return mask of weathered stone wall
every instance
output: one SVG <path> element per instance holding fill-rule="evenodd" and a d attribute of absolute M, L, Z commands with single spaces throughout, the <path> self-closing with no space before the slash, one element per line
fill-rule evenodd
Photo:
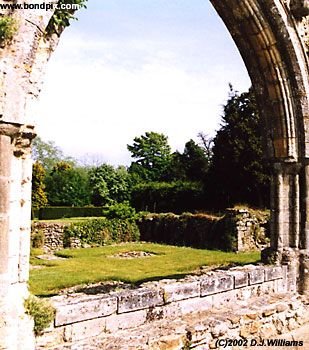
<path fill-rule="evenodd" d="M 108 294 L 100 293 L 94 295 L 79 293 L 64 295 L 51 298 L 56 310 L 55 321 L 43 335 L 37 339 L 37 349 L 84 349 L 79 344 L 87 339 L 87 344 L 94 342 L 92 349 L 112 337 L 111 347 L 99 347 L 106 349 L 120 349 L 124 348 L 133 349 L 161 349 L 161 347 L 152 347 L 147 344 L 147 337 L 141 340 L 144 347 L 139 347 L 134 338 L 128 339 L 127 347 L 112 347 L 113 341 L 121 342 L 121 331 L 143 326 L 153 328 L 156 322 L 161 322 L 161 336 L 174 336 L 178 333 L 169 333 L 169 327 L 162 329 L 162 325 L 180 321 L 187 315 L 198 311 L 209 313 L 207 318 L 198 317 L 199 328 L 194 328 L 194 322 L 192 318 L 188 325 L 195 340 L 204 343 L 215 342 L 218 337 L 247 339 L 272 336 L 297 327 L 309 319 L 309 313 L 295 296 L 290 295 L 287 305 L 283 296 L 274 297 L 274 293 L 288 293 L 287 268 L 276 266 L 249 266 L 233 268 L 227 271 L 214 271 L 198 276 L 189 276 L 181 280 L 167 280 L 145 283 L 138 288 L 116 291 Z M 236 306 L 235 311 L 227 313 L 227 307 Z M 168 349 L 179 349 L 182 347 L 172 347 Z M 273 298 L 271 304 L 267 298 Z M 97 340 L 88 340 L 95 336 Z M 188 332 L 183 329 L 184 335 Z M 251 304 L 256 304 L 253 309 Z"/>
<path fill-rule="evenodd" d="M 267 241 L 266 236 L 267 215 L 256 216 L 253 211 L 245 209 L 228 209 L 223 219 L 211 218 L 209 216 L 188 214 L 181 216 L 173 214 L 151 214 L 144 219 L 139 225 L 142 241 L 160 242 L 169 244 L 195 246 L 201 248 L 221 249 L 230 250 L 230 241 L 233 241 L 232 251 L 244 251 L 260 249 L 265 247 Z M 43 247 L 45 251 L 56 251 L 67 247 L 76 248 L 80 248 L 82 244 L 78 238 L 71 238 L 67 243 L 65 239 L 65 229 L 69 224 L 63 223 L 43 222 L 41 221 L 32 223 L 32 231 L 31 236 L 33 237 L 41 232 L 44 238 L 44 243 Z"/>
<path fill-rule="evenodd" d="M 69 225 L 64 223 L 57 223 L 37 222 L 33 222 L 31 229 L 31 235 L 32 239 L 38 234 L 43 236 L 43 248 L 45 252 L 49 252 L 59 250 L 65 248 L 80 248 L 82 245 L 78 238 L 70 237 L 67 241 L 65 238 L 65 228 Z"/>
<path fill-rule="evenodd" d="M 32 166 L 31 153 L 31 141 L 35 137 L 33 105 L 40 92 L 43 74 L 53 46 L 59 38 L 44 38 L 44 30 L 54 11 L 39 10 L 35 11 L 1 9 L 0 16 L 11 16 L 15 22 L 17 30 L 11 42 L 1 45 L 0 50 L 0 159 L 0 349 L 19 350 L 32 350 L 34 346 L 33 325 L 29 318 L 24 311 L 24 301 L 28 294 L 29 258 L 30 253 L 31 175 Z M 18 1 L 1 1 L 2 4 L 16 4 Z M 30 3 L 30 0 L 24 0 L 23 3 Z M 38 0 L 39 4 L 44 0 Z"/>
<path fill-rule="evenodd" d="M 251 250 L 262 249 L 266 247 L 269 241 L 268 237 L 269 235 L 269 215 L 267 211 L 263 211 L 253 210 L 242 208 L 238 209 L 230 209 L 226 210 L 224 219 L 227 223 L 227 227 L 231 226 L 230 227 L 229 231 L 234 232 L 235 242 L 235 251 L 247 251 Z"/>
<path fill-rule="evenodd" d="M 215 217 L 203 214 L 186 214 L 178 215 L 170 213 L 166 214 L 150 214 L 140 221 L 139 226 L 142 241 L 156 242 L 176 245 L 191 246 L 199 248 L 218 249 L 229 251 L 245 251 L 265 248 L 267 245 L 266 229 L 269 217 L 267 212 L 260 212 L 252 210 L 239 208 L 241 209 L 227 209 L 225 213 L 222 217 Z"/>

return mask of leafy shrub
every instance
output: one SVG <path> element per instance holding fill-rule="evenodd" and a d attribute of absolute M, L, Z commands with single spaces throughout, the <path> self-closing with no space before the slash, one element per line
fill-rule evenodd
<path fill-rule="evenodd" d="M 13 37 L 17 31 L 17 25 L 16 20 L 9 16 L 3 16 L 1 17 L 0 18 L 0 46 L 4 46 L 8 44 L 12 41 Z"/>
<path fill-rule="evenodd" d="M 125 201 L 121 203 L 117 203 L 109 206 L 104 207 L 103 212 L 103 214 L 106 218 L 111 219 L 117 218 L 118 219 L 127 219 L 131 218 L 134 219 L 136 215 L 136 212 L 134 208 L 130 206 L 129 201 Z"/>
<path fill-rule="evenodd" d="M 43 230 L 38 230 L 32 235 L 31 240 L 31 244 L 32 248 L 42 248 L 44 244 L 45 236 Z"/>
<path fill-rule="evenodd" d="M 141 234 L 141 240 L 183 246 L 190 246 L 200 248 L 215 248 L 214 236 L 210 233 L 221 218 L 205 214 L 194 214 L 188 213 L 180 215 L 176 215 L 172 213 L 165 213 L 163 214 L 149 214 L 145 216 L 138 223 Z"/>
<path fill-rule="evenodd" d="M 73 223 L 69 226 L 65 228 L 64 237 L 64 243 L 69 242 L 71 237 L 79 238 L 82 243 L 90 244 L 101 245 L 109 244 L 113 242 L 122 242 L 139 241 L 139 230 L 137 225 L 135 221 L 131 219 L 113 219 L 101 218 L 99 219 L 90 219 L 83 222 L 77 223 Z"/>
<path fill-rule="evenodd" d="M 26 313 L 32 317 L 34 321 L 34 332 L 36 336 L 41 335 L 44 329 L 48 327 L 53 320 L 55 314 L 55 310 L 51 304 L 47 301 L 39 298 L 33 295 L 31 295 L 25 300 L 24 304 L 26 311 Z"/>

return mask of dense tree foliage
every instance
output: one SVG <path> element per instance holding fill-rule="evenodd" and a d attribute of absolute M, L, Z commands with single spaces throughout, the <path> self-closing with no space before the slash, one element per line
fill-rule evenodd
<path fill-rule="evenodd" d="M 209 205 L 213 207 L 226 207 L 238 203 L 244 202 L 253 205 L 260 206 L 264 206 L 268 204 L 269 189 L 269 180 L 268 169 L 264 161 L 261 137 L 260 120 L 252 90 L 239 94 L 231 88 L 229 98 L 224 108 L 224 114 L 222 118 L 222 125 L 214 140 L 212 163 L 208 176 L 207 185 L 207 191 L 206 195 L 209 200 Z"/>
<path fill-rule="evenodd" d="M 110 165 L 104 164 L 100 166 L 90 169 L 89 173 L 90 185 L 92 194 L 91 197 L 92 204 L 99 206 L 104 205 L 108 205 L 112 204 L 116 202 L 122 202 L 130 199 L 131 183 L 130 175 L 128 173 L 125 167 L 119 167 L 116 169 Z"/>
<path fill-rule="evenodd" d="M 37 162 L 36 161 L 33 165 L 32 176 L 32 206 L 35 210 L 36 209 L 46 206 L 48 202 L 47 197 L 45 190 L 45 177 L 46 173 L 44 168 L 41 163 Z"/>
<path fill-rule="evenodd" d="M 164 179 L 167 175 L 171 159 L 171 149 L 168 143 L 168 138 L 163 134 L 152 132 L 146 132 L 145 135 L 141 135 L 140 137 L 135 137 L 132 145 L 127 145 L 128 150 L 131 152 L 131 157 L 137 160 L 130 165 L 129 171 L 139 176 L 142 181 L 159 181 Z"/>
<path fill-rule="evenodd" d="M 186 143 L 183 153 L 177 152 L 173 153 L 170 168 L 170 176 L 173 180 L 196 181 L 204 181 L 210 164 L 210 160 L 206 156 L 202 148 L 191 139 L 191 140 Z"/>
<path fill-rule="evenodd" d="M 38 208 L 46 205 L 45 184 L 48 201 L 52 205 L 81 206 L 91 204 L 97 206 L 107 206 L 108 212 L 119 215 L 130 212 L 130 204 L 139 210 L 183 212 L 187 211 L 221 209 L 237 203 L 244 203 L 257 206 L 268 206 L 269 180 L 268 169 L 263 160 L 263 155 L 259 115 L 257 111 L 254 95 L 251 90 L 240 94 L 231 88 L 228 100 L 224 107 L 221 126 L 214 139 L 201 132 L 197 135 L 198 143 L 191 139 L 185 145 L 183 152 L 172 152 L 166 135 L 154 132 L 149 132 L 134 138 L 133 143 L 127 146 L 133 159 L 129 169 L 122 166 L 116 168 L 104 163 L 97 166 L 88 166 L 78 167 L 72 159 L 64 156 L 61 150 L 52 142 L 45 142 L 38 138 L 34 141 L 33 156 L 36 161 L 33 172 L 33 207 Z"/>
<path fill-rule="evenodd" d="M 74 167 L 69 163 L 63 161 L 56 163 L 51 172 L 46 178 L 46 188 L 49 204 L 57 206 L 82 206 L 90 204 L 90 193 L 88 177 L 87 171 L 84 168 Z"/>
<path fill-rule="evenodd" d="M 192 211 L 203 208 L 203 188 L 201 182 L 191 182 L 182 181 L 164 182 L 147 182 L 141 183 L 135 186 L 132 191 L 132 203 L 135 208 L 140 211 L 163 212 L 169 212 L 180 213 L 186 211 Z"/>

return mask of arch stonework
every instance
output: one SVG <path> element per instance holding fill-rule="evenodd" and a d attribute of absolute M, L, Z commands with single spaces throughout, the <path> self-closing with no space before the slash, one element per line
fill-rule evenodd
<path fill-rule="evenodd" d="M 230 32 L 245 62 L 254 87 L 263 121 L 265 156 L 272 164 L 271 225 L 271 248 L 264 253 L 265 260 L 287 265 L 290 284 L 289 289 L 305 294 L 309 294 L 309 93 L 309 66 L 308 61 L 309 39 L 309 0 L 210 0 Z M 31 197 L 31 164 L 30 153 L 31 141 L 35 136 L 34 123 L 31 119 L 32 107 L 40 91 L 44 68 L 59 39 L 57 35 L 45 38 L 44 31 L 54 12 L 44 10 L 9 10 L 0 10 L 1 15 L 11 16 L 16 19 L 18 30 L 12 42 L 8 45 L 0 47 L 0 256 L 0 349 L 34 349 L 34 344 L 30 319 L 24 314 L 23 302 L 28 293 L 27 284 L 29 269 L 29 257 Z M 0 3 L 13 4 L 17 1 L 4 0 Z M 44 0 L 39 0 L 35 2 L 43 4 Z M 32 3 L 28 0 L 22 3 Z"/>

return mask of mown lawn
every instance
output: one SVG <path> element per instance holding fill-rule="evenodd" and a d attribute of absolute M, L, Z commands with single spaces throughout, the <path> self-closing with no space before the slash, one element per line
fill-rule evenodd
<path fill-rule="evenodd" d="M 73 249 L 68 249 L 58 252 L 57 255 L 66 259 L 49 261 L 36 258 L 39 253 L 38 249 L 32 252 L 31 265 L 40 265 L 41 269 L 32 269 L 30 272 L 30 289 L 33 294 L 44 296 L 56 294 L 62 289 L 76 285 L 106 281 L 122 281 L 137 284 L 149 280 L 153 280 L 161 278 L 179 278 L 198 269 L 202 266 L 210 266 L 214 267 L 225 266 L 232 264 L 241 264 L 255 263 L 260 260 L 260 252 L 232 253 L 206 250 L 147 243 L 129 243 L 95 248 Z M 146 251 L 154 254 L 153 256 L 140 258 L 126 259 L 113 257 L 113 255 L 128 251 Z"/>
<path fill-rule="evenodd" d="M 40 220 L 36 219 L 32 220 L 33 223 L 38 222 L 56 223 L 61 223 L 66 224 L 82 222 L 86 221 L 90 219 L 98 219 L 103 217 L 68 217 L 70 218 L 52 219 Z"/>

